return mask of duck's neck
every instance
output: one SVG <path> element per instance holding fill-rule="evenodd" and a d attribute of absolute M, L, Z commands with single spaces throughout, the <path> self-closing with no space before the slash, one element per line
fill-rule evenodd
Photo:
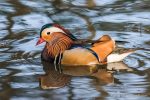
<path fill-rule="evenodd" d="M 52 35 L 52 40 L 49 42 L 47 42 L 43 51 L 43 54 L 42 55 L 44 59 L 48 59 L 49 58 L 53 59 L 60 53 L 61 53 L 70 48 L 73 43 L 73 40 L 71 39 L 67 36 L 61 33 L 57 33 L 56 35 L 56 33 Z"/>

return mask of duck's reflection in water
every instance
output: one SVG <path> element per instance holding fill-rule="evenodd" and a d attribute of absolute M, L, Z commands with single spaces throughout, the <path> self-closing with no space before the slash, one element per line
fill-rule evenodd
<path fill-rule="evenodd" d="M 45 75 L 40 76 L 39 78 L 40 86 L 42 89 L 46 89 L 59 88 L 65 86 L 68 82 L 69 84 L 69 82 L 71 78 L 71 77 L 72 76 L 61 73 L 60 72 L 55 70 L 55 66 L 53 64 L 43 61 L 42 60 L 43 68 L 44 72 L 45 70 Z"/>
<path fill-rule="evenodd" d="M 121 71 L 120 70 L 132 71 L 132 69 L 131 69 L 125 64 L 123 62 L 113 63 L 101 66 L 96 65 L 88 66 L 78 66 L 66 65 L 62 65 L 60 70 L 62 71 L 60 72 L 55 70 L 55 66 L 53 64 L 43 61 L 42 61 L 44 72 L 45 70 L 45 74 L 40 76 L 39 80 L 40 84 L 40 87 L 43 89 L 50 89 L 63 87 L 69 83 L 72 77 L 85 76 L 93 77 L 97 79 L 98 80 L 97 82 L 105 84 L 114 83 L 118 83 L 119 81 L 113 77 L 113 72 L 117 70 Z"/>

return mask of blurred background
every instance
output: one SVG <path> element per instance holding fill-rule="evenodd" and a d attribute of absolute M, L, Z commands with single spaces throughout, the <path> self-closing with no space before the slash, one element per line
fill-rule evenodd
<path fill-rule="evenodd" d="M 150 100 L 150 31 L 150 0 L 0 0 L 0 100 L 69 100 L 139 100 L 141 99 L 146 100 Z M 41 65 L 40 53 L 44 45 L 35 46 L 37 40 L 39 36 L 40 29 L 42 25 L 48 23 L 58 23 L 62 25 L 78 38 L 83 38 L 94 39 L 98 38 L 104 34 L 108 34 L 117 40 L 124 41 L 118 44 L 120 47 L 129 48 L 133 48 L 140 47 L 148 49 L 146 50 L 139 50 L 125 59 L 124 62 L 128 67 L 134 69 L 131 71 L 118 71 L 113 74 L 109 74 L 106 81 L 97 75 L 102 75 L 107 76 L 103 71 L 102 74 L 96 74 L 90 75 L 88 71 L 81 75 L 69 74 L 69 77 L 66 79 L 68 83 L 67 85 L 61 88 L 57 89 L 50 89 L 46 90 L 42 89 L 39 83 L 39 77 L 44 74 L 49 72 L 44 71 L 42 63 Z M 119 67 L 124 65 L 114 65 Z M 96 73 L 101 73 L 99 69 Z M 67 71 L 63 71 L 67 73 Z"/>

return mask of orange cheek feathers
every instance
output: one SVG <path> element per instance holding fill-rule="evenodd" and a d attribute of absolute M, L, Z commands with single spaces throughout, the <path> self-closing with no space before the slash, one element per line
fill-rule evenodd
<path fill-rule="evenodd" d="M 44 34 L 43 33 L 41 37 L 46 41 L 49 42 L 51 39 L 51 35 Z"/>

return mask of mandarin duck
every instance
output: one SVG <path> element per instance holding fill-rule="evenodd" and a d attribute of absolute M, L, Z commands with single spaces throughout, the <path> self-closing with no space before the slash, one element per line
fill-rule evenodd
<path fill-rule="evenodd" d="M 69 30 L 66 29 L 62 26 L 58 24 L 45 24 L 41 29 L 40 33 L 40 37 L 36 45 L 38 45 L 44 42 L 46 42 L 46 44 L 42 52 L 41 56 L 42 60 L 50 62 L 55 64 L 68 65 L 92 65 L 96 64 L 101 65 L 109 63 L 122 61 L 125 57 L 134 52 L 136 50 L 127 50 L 120 53 L 117 52 L 113 53 L 116 49 L 115 50 L 116 45 L 115 41 L 108 35 L 104 35 L 97 40 L 91 40 L 81 39 L 77 39 L 75 36 L 71 34 Z M 85 44 L 89 44 L 87 47 L 83 45 Z"/>

